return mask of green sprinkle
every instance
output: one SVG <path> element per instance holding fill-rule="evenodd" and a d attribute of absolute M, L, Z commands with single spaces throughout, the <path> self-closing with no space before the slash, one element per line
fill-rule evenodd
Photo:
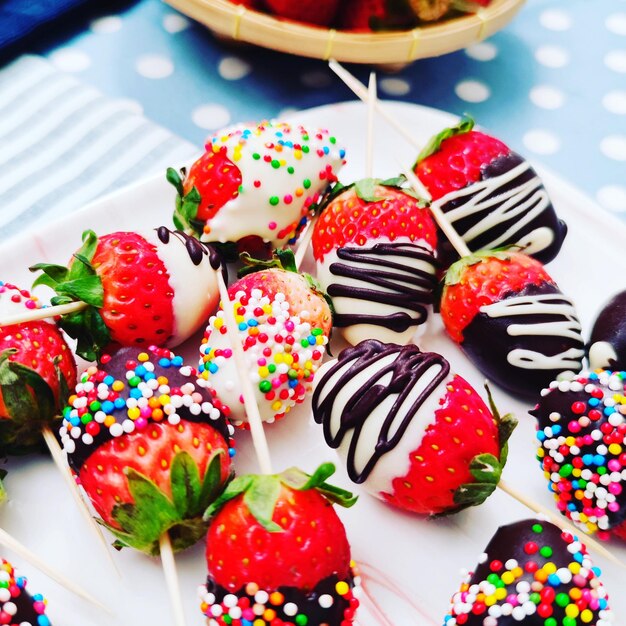
<path fill-rule="evenodd" d="M 274 206 L 278 205 L 280 201 L 279 197 L 275 196 L 271 196 L 269 200 L 270 205 Z"/>
<path fill-rule="evenodd" d="M 253 157 L 254 160 L 259 160 L 261 157 L 261 155 L 257 153 L 253 153 L 252 157 Z"/>
<path fill-rule="evenodd" d="M 289 174 L 293 174 L 295 172 L 295 168 L 293 166 L 289 166 L 287 169 L 287 170 Z"/>
<path fill-rule="evenodd" d="M 133 376 L 128 382 L 129 386 L 133 387 L 137 387 L 138 385 L 142 380 L 139 376 Z"/>
<path fill-rule="evenodd" d="M 490 573 L 487 577 L 487 581 L 493 585 L 496 585 L 499 580 L 500 580 L 498 575 L 494 573 Z"/>
<path fill-rule="evenodd" d="M 308 179 L 304 179 L 303 184 L 303 185 L 305 189 L 309 189 L 311 187 L 311 183 L 310 179 L 306 178 Z"/>
<path fill-rule="evenodd" d="M 585 489 L 588 483 L 588 481 L 583 479 L 578 479 L 579 488 L 583 490 Z"/>
<path fill-rule="evenodd" d="M 271 161 L 271 165 L 274 169 L 278 169 L 280 166 L 280 162 L 277 160 L 275 159 Z"/>
<path fill-rule="evenodd" d="M 530 601 L 537 605 L 541 604 L 541 597 L 539 593 L 535 592 L 532 592 L 529 597 Z"/>
<path fill-rule="evenodd" d="M 295 619 L 295 623 L 299 626 L 306 626 L 308 623 L 308 619 L 306 615 L 302 614 L 298 614 Z"/>
<path fill-rule="evenodd" d="M 314 336 L 318 336 L 324 333 L 322 328 L 313 328 L 311 332 Z"/>
<path fill-rule="evenodd" d="M 334 136 L 330 136 L 332 137 L 329 137 L 329 142 L 332 144 L 336 144 L 336 138 Z"/>
<path fill-rule="evenodd" d="M 563 626 L 576 626 L 577 622 L 575 618 L 569 617 L 567 616 L 563 618 Z"/>
<path fill-rule="evenodd" d="M 532 527 L 532 531 L 538 534 L 540 534 L 543 532 L 543 528 L 541 524 L 534 524 Z"/>
<path fill-rule="evenodd" d="M 91 402 L 89 406 L 90 411 L 96 412 L 97 411 L 101 408 L 101 404 L 98 400 Z"/>
<path fill-rule="evenodd" d="M 266 367 L 268 367 L 268 371 L 271 373 L 274 373 L 276 370 L 276 365 L 274 364 L 270 364 Z"/>
<path fill-rule="evenodd" d="M 566 464 L 561 467 L 559 474 L 560 476 L 565 478 L 571 475 L 571 474 L 573 470 L 573 466 L 570 464 Z"/>
<path fill-rule="evenodd" d="M 599 475 L 603 475 L 607 473 L 607 471 L 608 471 L 606 466 L 601 466 L 597 468 L 597 472 Z"/>
<path fill-rule="evenodd" d="M 86 413 L 82 415 L 80 419 L 83 424 L 86 424 L 92 421 L 93 418 L 91 414 L 90 413 Z"/>
<path fill-rule="evenodd" d="M 239 193 L 243 193 L 244 189 L 243 185 L 239 185 L 238 190 Z"/>
<path fill-rule="evenodd" d="M 272 384 L 270 381 L 264 380 L 259 383 L 259 388 L 261 392 L 266 393 L 272 390 Z"/>
<path fill-rule="evenodd" d="M 557 626 L 557 622 L 555 618 L 551 617 L 550 617 L 544 622 L 544 626 Z"/>
<path fill-rule="evenodd" d="M 299 341 L 302 347 L 309 347 L 310 345 L 307 339 L 303 339 Z"/>
<path fill-rule="evenodd" d="M 232 624 L 232 618 L 228 615 L 222 615 L 221 617 L 225 624 L 229 625 Z"/>
<path fill-rule="evenodd" d="M 311 152 L 309 146 L 304 145 L 303 147 L 302 145 L 302 152 L 307 153 Z M 308 137 L 307 138 L 308 140 Z"/>
<path fill-rule="evenodd" d="M 549 546 L 543 546 L 539 551 L 541 555 L 545 558 L 549 558 L 551 557 L 553 553 L 553 549 Z"/>
<path fill-rule="evenodd" d="M 560 593 L 556 595 L 555 600 L 556 604 L 561 607 L 565 607 L 570 603 L 570 599 L 568 594 L 564 593 Z"/>
<path fill-rule="evenodd" d="M 296 370 L 292 368 L 293 369 L 289 369 L 288 374 L 287 372 L 289 378 L 292 379 L 297 379 L 298 375 L 297 371 Z"/>

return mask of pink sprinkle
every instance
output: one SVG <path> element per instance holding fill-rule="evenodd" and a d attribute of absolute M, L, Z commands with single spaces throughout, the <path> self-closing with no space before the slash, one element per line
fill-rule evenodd
<path fill-rule="evenodd" d="M 36 309 L 37 307 L 37 306 L 36 302 L 32 300 L 28 300 L 25 304 L 26 308 L 31 309 Z"/>
<path fill-rule="evenodd" d="M 148 424 L 148 420 L 141 416 L 135 420 L 135 426 L 136 430 L 142 430 L 146 428 Z"/>
<path fill-rule="evenodd" d="M 611 483 L 608 487 L 609 492 L 614 495 L 618 495 L 622 493 L 622 486 L 618 483 Z"/>
<path fill-rule="evenodd" d="M 243 619 L 251 621 L 255 619 L 255 615 L 253 610 L 250 608 L 242 610 L 242 615 Z"/>
<path fill-rule="evenodd" d="M 40 614 L 44 614 L 45 612 L 45 605 L 42 601 L 37 601 L 33 603 L 33 607 L 36 612 Z"/>
<path fill-rule="evenodd" d="M 277 388 L 280 387 L 281 383 L 280 379 L 279 378 L 275 378 L 271 380 L 273 388 Z"/>
<path fill-rule="evenodd" d="M 152 414 L 152 410 L 150 406 L 146 406 L 140 409 L 141 418 L 146 418 L 146 419 L 150 418 Z"/>
<path fill-rule="evenodd" d="M 285 327 L 287 331 L 291 332 L 295 329 L 295 325 L 293 321 L 289 320 L 285 323 Z"/>
<path fill-rule="evenodd" d="M 613 472 L 620 471 L 622 469 L 620 464 L 618 460 L 617 459 L 613 459 L 608 462 L 608 469 Z"/>
<path fill-rule="evenodd" d="M 232 355 L 232 350 L 230 349 L 224 349 L 223 352 L 223 356 L 226 358 L 230 358 Z"/>
<path fill-rule="evenodd" d="M 284 196 L 284 200 L 285 204 L 292 204 L 290 203 L 294 200 L 293 199 L 292 195 L 288 194 Z"/>
<path fill-rule="evenodd" d="M 277 227 L 277 223 L 273 221 L 268 223 L 268 228 L 271 230 L 275 230 Z"/>
<path fill-rule="evenodd" d="M 619 508 L 619 504 L 616 502 L 612 502 L 610 503 L 609 503 L 607 508 L 612 512 L 618 512 L 620 507 Z"/>

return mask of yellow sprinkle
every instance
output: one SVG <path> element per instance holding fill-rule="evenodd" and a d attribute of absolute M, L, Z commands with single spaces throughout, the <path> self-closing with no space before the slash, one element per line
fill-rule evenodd
<path fill-rule="evenodd" d="M 112 385 L 112 389 L 117 392 L 118 392 L 124 389 L 124 384 L 122 381 L 116 380 Z"/>
<path fill-rule="evenodd" d="M 140 410 L 137 406 L 132 408 L 128 409 L 127 414 L 130 419 L 135 420 L 139 417 L 140 417 Z"/>
<path fill-rule="evenodd" d="M 139 362 L 145 362 L 149 360 L 149 356 L 147 353 L 143 352 L 139 354 L 137 358 Z"/>
<path fill-rule="evenodd" d="M 340 581 L 336 583 L 336 590 L 339 595 L 342 596 L 346 595 L 349 591 L 349 585 L 344 581 Z"/>

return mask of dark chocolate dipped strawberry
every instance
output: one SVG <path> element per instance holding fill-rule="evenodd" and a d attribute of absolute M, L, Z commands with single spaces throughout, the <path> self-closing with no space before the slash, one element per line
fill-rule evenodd
<path fill-rule="evenodd" d="M 613 370 L 626 370 L 626 289 L 613 297 L 604 307 L 595 321 L 588 346 L 588 357 L 591 370 L 606 368 Z"/>
<path fill-rule="evenodd" d="M 434 252 L 437 244 L 436 227 L 429 212 L 415 196 L 400 187 L 402 179 L 387 180 L 365 179 L 346 187 L 336 186 L 315 224 L 312 240 L 313 253 L 317 263 L 317 278 L 333 300 L 335 325 L 350 343 L 355 344 L 367 338 L 408 343 L 420 325 L 425 323 L 434 298 L 436 263 Z"/>
<path fill-rule="evenodd" d="M 205 154 L 180 176 L 170 167 L 167 176 L 178 192 L 173 220 L 176 227 L 198 236 L 204 241 L 224 243 L 245 242 L 242 248 L 249 251 L 255 239 L 280 248 L 297 235 L 313 206 L 331 183 L 337 180 L 336 176 L 344 161 L 345 151 L 328 131 L 323 129 L 309 131 L 301 126 L 293 126 L 287 123 L 263 121 L 257 124 L 236 126 L 215 135 L 207 142 Z"/>
<path fill-rule="evenodd" d="M 332 464 L 323 464 L 311 477 L 294 467 L 278 475 L 249 475 L 237 477 L 207 512 L 210 517 L 206 554 L 208 573 L 206 586 L 200 587 L 201 609 L 214 626 L 252 623 L 256 626 L 323 624 L 329 626 L 348 626 L 353 624 L 358 603 L 353 593 L 356 573 L 344 527 L 332 505 L 351 506 L 357 499 L 348 492 L 330 485 L 325 481 L 334 471 Z"/>
<path fill-rule="evenodd" d="M 524 397 L 533 397 L 552 380 L 569 372 L 580 372 L 585 349 L 580 326 L 572 301 L 563 294 L 539 261 L 518 251 L 480 251 L 453 264 L 446 273 L 440 306 L 442 319 L 448 335 L 458 343 L 479 370 L 495 383 L 512 393 Z"/>
<path fill-rule="evenodd" d="M 576 537 L 548 522 L 529 519 L 500 527 L 489 542 L 474 571 L 466 575 L 458 592 L 452 597 L 450 610 L 444 619 L 444 626 L 613 626 L 613 616 L 608 604 L 608 595 L 602 583 L 600 569 L 594 566 L 584 544 Z"/>
<path fill-rule="evenodd" d="M 59 329 L 54 324 L 43 320 L 0 326 L 0 457 L 31 452 L 42 449 L 42 429 L 50 426 L 67 399 L 68 390 L 76 384 L 76 365 L 71 351 Z M 0 319 L 11 316 L 20 315 L 41 307 L 39 300 L 27 291 L 0 280 Z"/>
<path fill-rule="evenodd" d="M 182 550 L 199 540 L 207 530 L 201 516 L 209 504 L 220 494 L 230 477 L 231 430 L 225 419 L 227 410 L 191 367 L 184 365 L 182 359 L 166 349 L 151 347 L 145 351 L 126 347 L 111 356 L 103 355 L 101 365 L 89 367 L 82 376 L 64 412 L 60 436 L 69 463 L 106 526 L 117 538 L 116 547 L 130 546 L 150 554 L 158 554 L 161 534 L 169 533 L 174 550 Z"/>
<path fill-rule="evenodd" d="M 109 343 L 147 347 L 151 345 L 177 346 L 197 330 L 217 307 L 219 297 L 216 274 L 220 259 L 213 249 L 180 231 L 171 231 L 165 226 L 144 232 L 117 232 L 100 236 L 89 230 L 83 233 L 83 245 L 74 255 L 69 267 L 45 263 L 32 266 L 30 271 L 43 271 L 34 284 L 46 284 L 58 294 L 51 301 L 54 306 L 82 301 L 84 309 L 63 316 L 59 325 L 78 342 L 76 353 L 90 361 L 95 360 Z"/>
<path fill-rule="evenodd" d="M 414 345 L 401 346 L 368 340 L 341 352 L 338 358 L 325 364 L 319 373 L 312 401 L 314 420 L 323 425 L 325 439 L 329 446 L 337 449 L 345 461 L 350 478 L 357 484 L 363 484 L 374 495 L 402 509 L 428 515 L 453 512 L 468 506 L 480 504 L 495 490 L 507 457 L 507 441 L 517 421 L 510 414 L 501 418 L 493 405 L 491 411 L 471 386 L 461 377 L 453 373 L 447 360 L 439 354 L 422 352 Z"/>
<path fill-rule="evenodd" d="M 18 576 L 13 567 L 7 560 L 2 559 L 0 566 L 0 624 L 5 624 L 11 626 L 51 626 L 50 620 L 46 614 L 47 600 L 39 593 L 32 595 L 27 590 L 28 580 L 23 576 Z"/>
<path fill-rule="evenodd" d="M 537 435 L 539 447 L 537 456 L 559 510 L 587 533 L 598 532 L 605 537 L 608 531 L 623 537 L 626 532 L 626 393 L 625 387 L 626 372 L 612 372 L 605 369 L 590 373 L 583 373 L 569 381 L 554 382 L 542 392 L 540 400 L 530 414 L 537 418 L 538 426 Z"/>
<path fill-rule="evenodd" d="M 558 219 L 542 181 L 528 162 L 498 139 L 474 130 L 474 121 L 465 117 L 454 127 L 445 130 L 433 138 L 419 156 L 414 167 L 415 173 L 431 194 L 433 203 L 437 204 L 472 251 L 518 245 L 528 254 L 545 263 L 555 258 L 561 247 L 567 231 L 565 223 Z M 440 237 L 439 246 L 440 260 L 445 266 L 459 258 L 446 238 Z"/>

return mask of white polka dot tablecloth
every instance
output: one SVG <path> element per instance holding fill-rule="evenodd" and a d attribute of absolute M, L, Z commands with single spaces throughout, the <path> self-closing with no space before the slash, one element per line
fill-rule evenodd
<path fill-rule="evenodd" d="M 488 40 L 444 57 L 421 60 L 396 73 L 380 75 L 379 92 L 385 98 L 410 101 L 459 114 L 470 113 L 480 124 L 532 160 L 545 165 L 596 199 L 604 208 L 626 220 L 626 0 L 568 0 L 530 0 L 513 22 Z M 44 51 L 59 68 L 74 73 L 112 97 L 128 99 L 148 117 L 190 141 L 200 145 L 208 132 L 234 122 L 278 116 L 290 111 L 353 98 L 323 62 L 246 46 L 230 46 L 214 38 L 206 29 L 162 4 L 145 0 L 122 14 L 101 17 L 90 24 L 90 29 L 53 50 Z M 365 82 L 370 68 L 356 65 L 349 68 Z"/>

